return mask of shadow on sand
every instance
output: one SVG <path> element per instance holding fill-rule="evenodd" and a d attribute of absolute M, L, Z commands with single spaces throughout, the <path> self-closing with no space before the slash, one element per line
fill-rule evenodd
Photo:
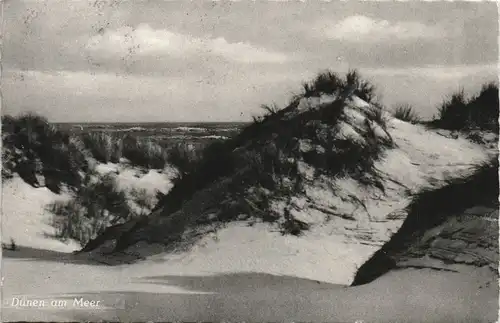
<path fill-rule="evenodd" d="M 47 261 L 65 263 L 77 264 L 94 265 L 99 265 L 103 266 L 107 265 L 96 261 L 90 259 L 84 255 L 76 255 L 71 253 L 67 253 L 49 250 L 35 248 L 22 246 L 17 246 L 16 250 L 2 249 L 2 256 L 6 258 L 10 258 L 23 260 L 28 261 Z"/>
<path fill-rule="evenodd" d="M 392 273 L 367 285 L 352 287 L 347 287 L 287 276 L 278 276 L 260 273 L 232 273 L 210 276 L 178 276 L 174 275 L 147 277 L 134 281 L 140 289 L 128 284 L 121 290 L 58 294 L 57 298 L 73 303 L 75 299 L 99 301 L 104 308 L 69 308 L 57 310 L 22 310 L 8 309 L 2 314 L 4 319 L 10 321 L 61 321 L 121 322 L 146 321 L 271 321 L 275 322 L 294 321 L 353 322 L 360 320 L 371 322 L 486 322 L 496 317 L 498 305 L 492 290 L 481 296 L 475 288 L 463 290 L 468 284 L 454 287 L 455 283 L 467 276 L 456 274 L 446 274 L 427 271 L 406 270 Z M 180 287 L 186 290 L 174 292 L 166 287 L 163 293 L 161 286 L 165 285 Z M 148 292 L 148 288 L 140 285 L 145 283 L 156 284 L 160 287 Z M 429 279 L 425 288 L 415 288 L 415 282 L 424 282 Z"/>
<path fill-rule="evenodd" d="M 253 291 L 265 289 L 282 290 L 286 289 L 287 292 L 324 289 L 339 288 L 348 286 L 339 285 L 291 276 L 275 275 L 264 273 L 244 272 L 238 273 L 231 273 L 207 276 L 180 276 L 172 275 L 144 277 L 135 281 L 137 283 L 146 283 L 179 287 L 191 291 L 220 293 L 249 291 Z"/>
<path fill-rule="evenodd" d="M 156 320 L 209 321 L 221 321 L 229 318 L 238 320 L 249 319 L 283 318 L 283 313 L 288 313 L 292 317 L 297 317 L 303 310 L 311 307 L 314 300 L 318 301 L 318 293 L 325 296 L 333 294 L 340 295 L 349 287 L 290 276 L 280 276 L 263 273 L 249 273 L 233 273 L 205 276 L 182 276 L 174 275 L 145 277 L 133 281 L 139 284 L 153 284 L 179 287 L 187 291 L 183 293 L 159 293 L 136 291 L 87 293 L 63 296 L 70 301 L 80 297 L 91 300 L 98 300 L 112 309 L 93 311 L 74 311 L 68 319 L 80 321 L 133 321 Z M 311 294 L 317 295 L 311 300 Z M 325 318 L 320 315 L 316 319 Z"/>

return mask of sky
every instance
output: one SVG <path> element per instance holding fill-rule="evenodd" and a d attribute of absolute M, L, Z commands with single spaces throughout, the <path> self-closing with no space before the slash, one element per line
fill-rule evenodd
<path fill-rule="evenodd" d="M 260 105 L 274 103 L 284 107 L 293 95 L 300 92 L 302 82 L 327 69 L 341 73 L 355 68 L 376 86 L 379 99 L 389 110 L 399 104 L 409 103 L 425 118 L 431 118 L 445 97 L 463 87 L 468 94 L 478 90 L 484 82 L 497 81 L 498 41 L 498 10 L 495 2 L 321 2 L 263 1 L 215 2 L 203 1 L 47 0 L 3 0 L 2 58 L 2 114 L 36 112 L 55 122 L 134 122 L 247 121 L 263 112 Z"/>

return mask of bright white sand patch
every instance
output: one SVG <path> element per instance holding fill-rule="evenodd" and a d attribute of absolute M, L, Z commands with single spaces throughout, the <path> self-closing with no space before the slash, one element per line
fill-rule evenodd
<path fill-rule="evenodd" d="M 160 173 L 156 170 L 149 170 L 147 174 L 144 175 L 139 173 L 136 169 L 130 168 L 124 168 L 126 169 L 121 169 L 116 177 L 117 183 L 120 188 L 127 190 L 134 188 L 137 189 L 142 189 L 146 190 L 148 194 L 152 195 L 156 194 L 156 191 L 159 191 L 165 194 L 167 192 L 171 189 L 172 185 L 171 178 L 172 180 L 172 174 L 166 173 Z"/>
<path fill-rule="evenodd" d="M 384 162 L 380 164 L 379 169 L 390 175 L 395 179 L 406 178 L 407 181 L 402 183 L 408 186 L 416 185 L 424 179 L 426 182 L 445 179 L 448 175 L 450 178 L 463 176 L 472 166 L 487 160 L 489 156 L 492 156 L 492 151 L 486 149 L 463 138 L 451 139 L 443 136 L 433 131 L 427 130 L 424 126 L 414 125 L 394 119 L 391 119 L 388 125 L 389 131 L 399 149 L 389 150 Z"/>
<path fill-rule="evenodd" d="M 45 290 L 54 293 L 117 290 L 157 292 L 162 293 L 183 293 L 188 291 L 173 286 L 149 285 L 137 279 L 141 277 L 164 275 L 210 275 L 235 272 L 252 272 L 294 276 L 333 283 L 343 283 L 350 280 L 352 272 L 356 270 L 354 263 L 359 263 L 375 250 L 373 246 L 350 246 L 345 244 L 337 237 L 308 236 L 304 237 L 283 236 L 278 232 L 272 232 L 267 225 L 257 223 L 251 228 L 246 223 L 236 222 L 214 234 L 207 235 L 188 253 L 170 254 L 153 256 L 148 260 L 135 264 L 112 267 L 75 264 L 65 264 L 61 262 L 48 262 L 43 259 L 28 262 L 34 266 L 28 266 L 18 273 L 12 272 L 9 268 L 20 268 L 22 260 L 9 259 L 6 275 L 10 277 L 7 291 L 12 294 L 35 294 Z M 23 279 L 17 278 L 19 274 Z"/>
<path fill-rule="evenodd" d="M 156 169 L 149 170 L 145 173 L 139 167 L 132 167 L 126 164 L 120 164 L 108 163 L 106 164 L 100 163 L 95 164 L 95 169 L 101 176 L 110 174 L 114 176 L 117 181 L 118 186 L 122 189 L 129 190 L 133 188 L 146 190 L 149 194 L 154 195 L 158 190 L 164 194 L 170 190 L 172 186 L 172 180 L 176 175 L 176 170 L 171 167 L 167 167 L 163 170 L 154 170 Z"/>
<path fill-rule="evenodd" d="M 101 175 L 106 175 L 112 173 L 118 173 L 120 168 L 120 165 L 115 163 L 108 163 L 106 164 L 97 162 L 94 169 Z"/>
<path fill-rule="evenodd" d="M 235 222 L 222 229 L 203 238 L 190 252 L 171 255 L 163 255 L 153 256 L 151 260 L 158 261 L 163 260 L 165 268 L 189 275 L 210 274 L 233 272 L 256 272 L 280 275 L 286 275 L 317 280 L 338 284 L 343 284 L 350 281 L 359 264 L 377 249 L 372 246 L 346 244 L 341 237 L 311 234 L 300 237 L 285 235 L 273 230 L 266 224 L 257 223 L 250 227 L 247 223 Z M 131 266 L 143 266 L 140 264 Z"/>
<path fill-rule="evenodd" d="M 361 144 L 365 144 L 365 139 L 349 124 L 343 121 L 340 121 L 337 126 L 338 131 L 337 136 L 337 138 L 344 139 L 352 140 L 356 142 Z"/>
<path fill-rule="evenodd" d="M 300 113 L 310 109 L 313 108 L 317 108 L 322 105 L 332 103 L 336 98 L 335 96 L 323 94 L 319 97 L 311 97 L 305 98 L 305 97 L 301 99 L 297 107 L 296 112 Z"/>
<path fill-rule="evenodd" d="M 35 188 L 25 183 L 20 177 L 16 176 L 7 182 L 3 183 L 2 190 L 2 242 L 9 244 L 11 237 L 17 245 L 39 249 L 67 252 L 71 252 L 80 248 L 79 243 L 70 240 L 67 244 L 46 236 L 55 234 L 55 229 L 51 224 L 52 214 L 45 209 L 48 204 L 58 200 L 68 199 L 68 195 L 57 195 L 45 187 Z"/>
<path fill-rule="evenodd" d="M 370 104 L 365 101 L 361 99 L 357 96 L 355 95 L 353 95 L 349 97 L 349 99 L 351 102 L 350 106 L 363 109 L 364 108 L 369 108 L 370 106 Z"/>
<path fill-rule="evenodd" d="M 189 293 L 189 291 L 175 286 L 153 285 L 139 279 L 150 275 L 160 275 L 175 272 L 169 270 L 168 266 L 158 267 L 150 263 L 140 267 L 130 267 L 120 266 L 114 267 L 72 263 L 63 261 L 49 261 L 42 258 L 20 259 L 8 257 L 8 263 L 3 274 L 9 279 L 5 292 L 12 295 L 31 295 L 36 294 L 46 296 L 50 294 L 81 293 L 91 291 L 118 291 L 122 290 L 133 291 L 144 291 L 156 293 Z M 16 267 L 17 272 L 11 270 Z"/>

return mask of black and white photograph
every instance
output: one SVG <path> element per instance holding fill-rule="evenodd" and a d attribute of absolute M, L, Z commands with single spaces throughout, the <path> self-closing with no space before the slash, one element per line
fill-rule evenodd
<path fill-rule="evenodd" d="M 499 8 L 495 1 L 261 1 L 3 0 L 1 15 L 1 265 L 1 322 L 243 322 L 442 323 L 498 322 L 499 312 L 499 90 Z"/>

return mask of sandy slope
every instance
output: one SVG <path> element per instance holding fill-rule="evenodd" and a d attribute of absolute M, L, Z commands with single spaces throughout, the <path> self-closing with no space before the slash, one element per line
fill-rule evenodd
<path fill-rule="evenodd" d="M 20 177 L 16 176 L 2 185 L 2 242 L 10 244 L 11 238 L 13 239 L 16 245 L 63 252 L 71 252 L 80 248 L 79 242 L 71 241 L 64 243 L 49 237 L 55 235 L 55 229 L 51 225 L 51 218 L 48 211 L 45 208 L 48 204 L 57 200 L 69 199 L 69 194 L 57 195 L 45 187 L 35 188 L 25 183 Z"/>

